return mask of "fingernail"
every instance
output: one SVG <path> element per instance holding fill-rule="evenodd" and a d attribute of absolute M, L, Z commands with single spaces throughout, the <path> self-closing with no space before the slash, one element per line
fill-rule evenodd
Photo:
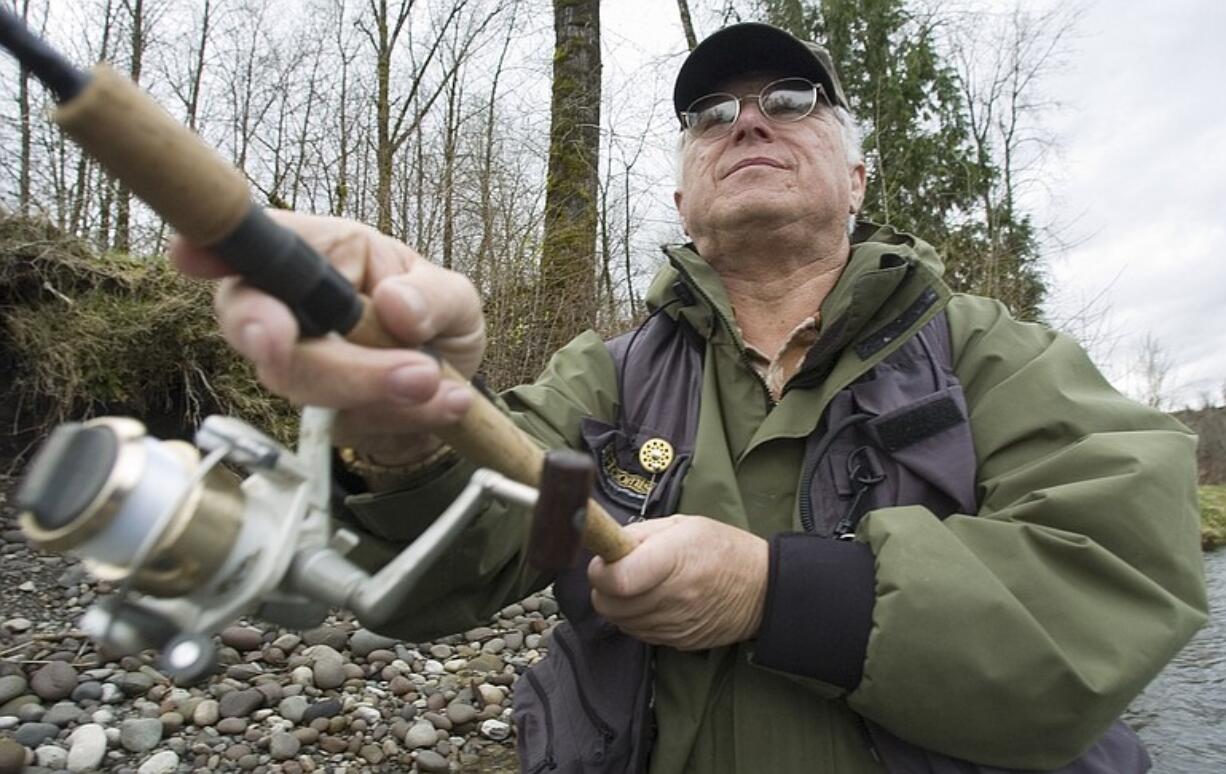
<path fill-rule="evenodd" d="M 472 402 L 472 396 L 469 388 L 462 386 L 455 386 L 447 394 L 444 399 L 445 404 L 449 411 L 457 415 L 465 413 L 471 406 Z"/>
<path fill-rule="evenodd" d="M 240 346 L 244 355 L 255 361 L 261 361 L 266 359 L 269 344 L 266 329 L 261 323 L 249 322 L 240 329 Z"/>
<path fill-rule="evenodd" d="M 401 397 L 417 399 L 423 399 L 427 397 L 427 380 L 437 371 L 437 367 L 430 363 L 421 363 L 401 366 L 391 371 L 388 378 L 391 391 Z"/>

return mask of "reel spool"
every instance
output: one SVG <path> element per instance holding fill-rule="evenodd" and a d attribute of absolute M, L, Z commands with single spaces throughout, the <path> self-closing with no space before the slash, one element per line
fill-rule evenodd
<path fill-rule="evenodd" d="M 178 597 L 204 584 L 221 567 L 231 552 L 242 528 L 244 501 L 238 476 L 214 463 L 204 469 L 198 450 L 182 441 L 161 441 L 147 436 L 144 424 L 132 418 L 106 417 L 57 427 L 33 461 L 17 495 L 21 526 L 32 542 L 42 549 L 78 555 L 92 575 L 156 597 Z"/>

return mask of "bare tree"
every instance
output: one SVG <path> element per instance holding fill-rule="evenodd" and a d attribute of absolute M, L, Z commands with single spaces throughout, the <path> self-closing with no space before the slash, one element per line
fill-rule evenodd
<path fill-rule="evenodd" d="M 1154 408 L 1163 408 L 1171 401 L 1168 392 L 1170 388 L 1169 380 L 1174 363 L 1160 340 L 1148 332 L 1143 339 L 1138 352 L 1136 363 L 1136 370 L 1141 381 L 1142 399 L 1146 404 Z"/>
<path fill-rule="evenodd" d="M 677 0 L 680 18 L 688 48 L 692 51 L 697 47 L 698 43 L 695 33 L 687 0 Z"/>

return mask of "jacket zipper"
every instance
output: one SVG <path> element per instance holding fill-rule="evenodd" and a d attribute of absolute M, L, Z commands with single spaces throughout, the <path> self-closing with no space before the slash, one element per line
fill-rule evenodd
<path fill-rule="evenodd" d="M 562 637 L 555 637 L 552 641 L 558 645 L 571 672 L 576 688 L 575 692 L 580 702 L 582 708 L 589 721 L 598 731 L 602 738 L 602 747 L 600 752 L 601 758 L 614 738 L 615 734 L 610 726 L 599 716 L 582 689 L 582 683 L 575 660 L 574 652 Z"/>
<path fill-rule="evenodd" d="M 849 415 L 833 428 L 829 430 L 821 440 L 812 460 L 806 467 L 802 473 L 800 484 L 799 498 L 800 516 L 802 527 L 806 533 L 814 533 L 816 528 L 812 506 L 811 487 L 813 478 L 819 465 L 824 458 L 833 442 L 840 434 L 853 425 L 859 424 L 870 419 L 871 415 L 862 413 Z"/>
<path fill-rule="evenodd" d="M 551 711 L 547 695 L 535 674 L 530 670 L 525 672 L 525 676 L 540 699 L 543 710 L 546 729 L 546 737 L 545 758 L 530 770 L 527 774 L 536 774 L 546 769 L 552 770 L 557 768 L 557 763 L 554 758 L 553 745 L 554 730 Z"/>
<path fill-rule="evenodd" d="M 686 282 L 690 289 L 700 296 L 713 313 L 728 334 L 731 340 L 737 348 L 741 362 L 754 377 L 761 389 L 765 400 L 766 409 L 768 413 L 777 405 L 764 378 L 760 375 L 750 360 L 747 350 L 736 334 L 735 330 L 731 323 L 709 296 L 683 267 L 669 255 L 670 264 L 676 269 Z"/>

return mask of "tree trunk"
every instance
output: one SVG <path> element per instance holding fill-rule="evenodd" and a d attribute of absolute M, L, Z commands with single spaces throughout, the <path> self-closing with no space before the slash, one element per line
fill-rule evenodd
<path fill-rule="evenodd" d="M 19 194 L 19 210 L 22 215 L 29 215 L 31 201 L 31 183 L 32 139 L 30 93 L 29 87 L 30 73 L 24 66 L 19 68 L 19 92 L 18 96 L 20 131 Z M 30 0 L 21 0 L 20 6 L 14 1 L 14 9 L 28 26 Z"/>
<path fill-rule="evenodd" d="M 139 85 L 142 68 L 142 61 L 145 45 L 145 17 L 143 0 L 136 0 L 130 3 L 125 2 L 131 23 L 131 52 L 130 75 L 133 82 Z M 120 181 L 117 192 L 117 207 L 115 223 L 114 249 L 120 252 L 129 252 L 131 248 L 131 225 L 130 221 L 131 193 L 127 186 Z"/>
<path fill-rule="evenodd" d="M 541 267 L 541 325 L 537 332 L 542 347 L 537 354 L 545 357 L 595 320 L 595 259 L 601 83 L 601 60 L 599 26 L 599 0 L 553 0 L 555 37 L 549 157 Z"/>

